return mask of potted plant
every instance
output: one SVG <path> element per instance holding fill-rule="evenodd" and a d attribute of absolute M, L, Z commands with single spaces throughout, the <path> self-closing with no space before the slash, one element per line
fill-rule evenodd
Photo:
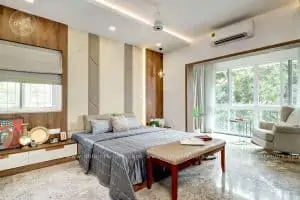
<path fill-rule="evenodd" d="M 195 128 L 195 131 L 200 133 L 202 132 L 204 127 L 203 124 L 205 114 L 202 108 L 198 107 L 195 107 L 193 111 L 193 115 Z"/>

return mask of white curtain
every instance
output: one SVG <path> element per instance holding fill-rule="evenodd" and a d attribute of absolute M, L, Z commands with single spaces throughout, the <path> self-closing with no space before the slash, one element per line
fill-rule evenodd
<path fill-rule="evenodd" d="M 215 101 L 215 68 L 213 64 L 208 64 L 205 64 L 204 69 L 205 67 L 205 78 L 204 85 L 205 85 L 204 90 L 205 102 L 204 100 L 205 111 L 204 130 L 206 132 L 213 132 L 214 128 L 214 121 Z"/>
<path fill-rule="evenodd" d="M 201 65 L 195 65 L 193 73 L 193 92 L 194 96 L 193 103 L 194 101 L 193 110 L 193 120 L 194 130 L 197 132 L 213 132 L 213 121 L 215 100 L 215 92 L 214 88 L 215 72 L 213 65 L 209 64 Z"/>
<path fill-rule="evenodd" d="M 298 57 L 297 62 L 298 60 L 297 65 L 297 86 L 298 84 L 297 91 L 297 103 L 296 101 L 297 107 L 300 107 L 300 48 L 298 48 Z"/>
<path fill-rule="evenodd" d="M 195 65 L 193 71 L 193 104 L 193 122 L 194 130 L 197 132 L 202 132 L 204 131 L 203 122 L 203 117 L 202 115 L 204 111 L 204 94 L 203 96 L 204 90 L 204 66 L 202 65 Z"/>

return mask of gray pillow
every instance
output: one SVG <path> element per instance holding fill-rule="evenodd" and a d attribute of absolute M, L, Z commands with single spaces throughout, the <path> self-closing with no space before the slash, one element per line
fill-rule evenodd
<path fill-rule="evenodd" d="M 114 133 L 115 132 L 128 131 L 129 129 L 128 125 L 128 121 L 126 117 L 123 115 L 119 116 L 115 116 L 111 117 L 111 121 Z"/>
<path fill-rule="evenodd" d="M 135 117 L 127 117 L 128 123 L 128 128 L 131 129 L 137 129 L 143 126 L 141 122 Z"/>
<path fill-rule="evenodd" d="M 91 120 L 92 132 L 94 134 L 101 134 L 109 132 L 112 132 L 112 126 L 110 120 Z"/>
<path fill-rule="evenodd" d="M 91 120 L 110 120 L 110 116 L 111 118 L 110 114 L 103 114 L 101 115 L 85 115 L 84 118 L 84 129 L 88 131 L 88 132 L 92 132 L 92 129 Z"/>

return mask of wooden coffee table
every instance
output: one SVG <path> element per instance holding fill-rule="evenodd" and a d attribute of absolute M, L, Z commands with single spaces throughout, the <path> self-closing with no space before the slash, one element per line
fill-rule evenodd
<path fill-rule="evenodd" d="M 200 159 L 201 160 L 204 156 L 212 154 L 217 152 L 221 152 L 221 162 L 222 172 L 225 173 L 225 148 L 226 142 L 222 140 L 218 139 L 213 139 L 213 140 L 205 142 L 205 146 L 192 146 L 182 145 L 178 142 L 162 145 L 156 146 L 151 148 L 147 150 L 148 158 L 148 171 L 147 186 L 150 190 L 153 182 L 153 164 L 158 164 L 158 165 L 166 167 L 170 169 L 172 174 L 172 200 L 177 200 L 178 192 L 178 171 L 183 168 L 184 168 L 193 164 Z"/>

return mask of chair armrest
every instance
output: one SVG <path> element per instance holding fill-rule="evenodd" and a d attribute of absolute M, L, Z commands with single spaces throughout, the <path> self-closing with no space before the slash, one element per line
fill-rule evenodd
<path fill-rule="evenodd" d="M 273 129 L 274 123 L 267 122 L 263 121 L 261 121 L 259 125 L 259 127 L 260 129 L 271 130 Z"/>
<path fill-rule="evenodd" d="M 300 134 L 300 126 L 283 126 L 277 125 L 275 124 L 273 128 L 274 135 L 275 134 L 279 134 L 277 133 L 282 134 L 280 133 L 289 134 Z"/>

